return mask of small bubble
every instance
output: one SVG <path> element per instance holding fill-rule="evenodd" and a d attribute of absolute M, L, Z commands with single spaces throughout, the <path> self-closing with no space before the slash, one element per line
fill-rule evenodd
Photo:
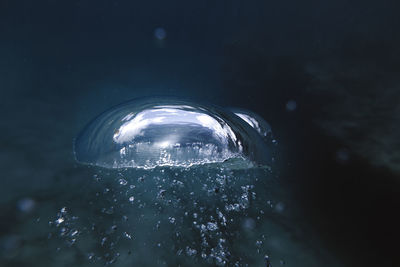
<path fill-rule="evenodd" d="M 284 211 L 285 207 L 284 203 L 280 202 L 279 202 L 275 205 L 275 209 L 278 213 L 282 213 Z"/>
<path fill-rule="evenodd" d="M 60 229 L 60 236 L 65 236 L 67 232 L 67 228 L 64 227 Z"/>
<path fill-rule="evenodd" d="M 66 220 L 62 217 L 61 217 L 59 218 L 55 221 L 55 222 L 57 226 L 58 226 Z"/>
<path fill-rule="evenodd" d="M 124 179 L 120 178 L 122 179 L 119 179 L 119 184 L 124 186 L 127 185 L 128 182 Z"/>
<path fill-rule="evenodd" d="M 208 222 L 207 225 L 207 229 L 210 231 L 214 231 L 218 229 L 218 227 L 216 223 Z"/>
<path fill-rule="evenodd" d="M 131 203 L 134 202 L 135 199 L 134 196 L 130 196 L 132 197 L 129 197 L 129 200 Z"/>
<path fill-rule="evenodd" d="M 197 250 L 195 249 L 189 248 L 191 247 L 186 247 L 186 254 L 189 256 L 195 256 L 197 254 Z"/>
<path fill-rule="evenodd" d="M 88 260 L 92 260 L 94 258 L 95 254 L 92 252 L 90 253 L 88 253 Z"/>
<path fill-rule="evenodd" d="M 292 100 L 291 100 L 286 103 L 286 107 L 287 111 L 292 111 L 296 110 L 297 106 L 297 105 L 296 101 Z"/>
<path fill-rule="evenodd" d="M 128 239 L 132 239 L 132 236 L 126 232 L 124 232 L 124 236 Z"/>
<path fill-rule="evenodd" d="M 162 40 L 166 39 L 167 35 L 166 30 L 164 28 L 158 27 L 160 28 L 156 28 L 154 31 L 154 34 L 155 38 L 159 39 L 157 40 Z"/>
<path fill-rule="evenodd" d="M 33 199 L 29 198 L 24 198 L 20 200 L 19 200 L 17 204 L 17 208 L 20 209 L 18 210 L 24 213 L 31 213 L 34 209 L 36 205 L 35 201 Z"/>
<path fill-rule="evenodd" d="M 74 245 L 76 241 L 76 239 L 74 238 L 70 239 L 72 240 L 67 240 L 67 244 L 70 246 Z"/>
<path fill-rule="evenodd" d="M 78 230 L 73 230 L 70 235 L 72 237 L 78 234 Z"/>
<path fill-rule="evenodd" d="M 166 190 L 160 190 L 157 196 L 157 198 L 164 198 L 166 193 Z"/>
<path fill-rule="evenodd" d="M 103 208 L 101 211 L 106 214 L 109 214 L 110 215 L 114 213 L 114 207 L 112 206 L 108 208 Z"/>
<path fill-rule="evenodd" d="M 272 267 L 269 256 L 267 255 L 265 255 L 264 258 L 265 263 L 266 267 Z"/>
<path fill-rule="evenodd" d="M 117 226 L 116 225 L 113 225 L 109 228 L 111 229 L 107 232 L 112 233 L 113 233 L 117 230 Z"/>

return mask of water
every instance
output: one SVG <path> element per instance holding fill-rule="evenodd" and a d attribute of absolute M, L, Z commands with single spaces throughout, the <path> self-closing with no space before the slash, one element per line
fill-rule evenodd
<path fill-rule="evenodd" d="M 23 115 L 33 122 L 38 145 L 25 148 L 35 157 L 37 164 L 52 164 L 51 172 L 26 175 L 26 168 L 20 181 L 24 186 L 17 195 L 9 190 L 2 200 L 8 208 L 0 242 L 2 249 L 1 264 L 5 266 L 19 264 L 34 266 L 101 266 L 108 264 L 124 266 L 128 264 L 157 266 L 162 265 L 202 266 L 209 265 L 230 266 L 236 264 L 240 266 L 262 266 L 267 265 L 280 266 L 282 261 L 289 266 L 337 266 L 336 262 L 328 251 L 318 245 L 319 240 L 298 212 L 289 192 L 280 182 L 276 166 L 260 168 L 247 164 L 243 158 L 232 158 L 222 163 L 217 161 L 209 164 L 194 165 L 189 168 L 167 166 L 149 169 L 123 168 L 113 169 L 82 165 L 75 162 L 71 141 L 75 131 L 65 127 L 57 117 L 43 124 L 35 124 L 41 116 L 37 116 L 37 110 Z M 235 122 L 258 139 L 254 140 L 244 140 L 243 144 L 256 141 L 254 145 L 259 145 L 262 140 L 257 131 L 241 121 Z M 54 139 L 50 138 L 58 128 L 60 149 L 54 149 Z M 25 135 L 23 131 L 12 140 L 18 142 L 26 141 Z M 17 171 L 19 167 L 15 166 L 12 171 Z M 239 120 L 229 113 L 233 120 Z M 48 131 L 43 131 L 49 125 Z"/>
<path fill-rule="evenodd" d="M 218 263 L 211 250 L 230 252 L 228 260 L 246 255 L 241 262 L 264 266 L 400 266 L 397 254 L 400 222 L 396 215 L 399 205 L 399 77 L 398 73 L 399 51 L 398 10 L 396 1 L 226 1 L 71 1 L 19 1 L 0 1 L 0 130 L 0 266 L 103 266 L 108 262 L 122 266 L 138 260 L 168 262 L 179 260 L 187 266 Z M 197 210 L 186 217 L 184 209 L 194 209 L 191 202 L 172 210 L 159 199 L 175 199 L 167 187 L 155 190 L 146 198 L 133 193 L 141 183 L 150 183 L 144 170 L 126 174 L 124 168 L 107 173 L 102 168 L 82 166 L 75 161 L 72 145 L 79 132 L 98 114 L 130 99 L 148 96 L 189 97 L 194 104 L 206 101 L 224 107 L 235 107 L 255 111 L 270 124 L 274 132 L 276 157 L 271 170 L 246 170 L 236 167 L 238 162 L 225 162 L 236 178 L 247 182 L 242 186 L 255 185 L 256 178 L 265 181 L 267 188 L 251 188 L 257 191 L 255 205 L 251 197 L 246 210 L 232 197 L 222 213 L 231 232 L 244 234 L 243 245 L 239 236 L 216 238 L 215 233 L 227 234 L 215 205 L 223 206 L 220 198 L 211 204 L 194 190 L 179 190 L 183 198 L 193 193 L 193 198 L 211 205 L 208 211 Z M 160 231 L 153 230 L 155 219 L 149 224 L 137 222 L 141 229 L 131 229 L 122 223 L 132 221 L 129 211 L 147 217 L 159 211 L 150 205 L 155 201 L 165 206 L 166 213 L 160 213 Z M 191 227 L 180 235 L 194 238 L 185 243 L 173 234 L 175 228 L 201 219 L 209 245 L 203 255 L 200 229 Z M 197 177 L 218 180 L 219 164 L 208 175 L 185 169 L 174 179 L 183 183 Z M 169 180 L 175 173 L 171 170 L 154 168 L 154 174 Z M 152 243 L 139 251 L 146 234 L 151 237 Z M 245 214 L 262 210 L 266 214 L 260 219 Z M 149 206 L 149 215 L 139 206 L 143 201 Z M 238 197 L 242 188 L 228 186 Z M 233 224 L 227 219 L 235 215 Z M 162 256 L 164 250 L 172 253 Z"/>
<path fill-rule="evenodd" d="M 54 170 L 53 183 L 46 185 L 46 190 L 32 190 L 25 193 L 29 198 L 25 197 L 10 205 L 15 223 L 6 224 L 9 230 L 0 241 L 3 249 L 1 263 L 6 266 L 21 263 L 33 266 L 115 266 L 137 265 L 226 266 L 262 266 L 269 264 L 280 266 L 282 260 L 295 266 L 319 266 L 331 261 L 331 255 L 316 245 L 318 240 L 310 244 L 308 240 L 315 240 L 315 236 L 296 214 L 296 206 L 281 182 L 275 168 L 259 168 L 252 166 L 237 168 L 244 165 L 241 159 L 192 166 L 188 168 L 166 166 L 149 169 L 127 168 L 105 168 L 78 164 L 65 158 L 59 158 L 61 166 Z"/>
<path fill-rule="evenodd" d="M 75 266 L 85 266 L 89 264 L 115 264 L 115 266 L 137 265 L 158 266 L 162 265 L 201 266 L 262 266 L 266 264 L 265 255 L 270 255 L 270 263 L 279 267 L 281 259 L 296 266 L 319 266 L 321 259 L 315 258 L 309 251 L 314 249 L 285 237 L 292 229 L 285 229 L 289 215 L 282 206 L 282 201 L 286 202 L 278 181 L 271 171 L 260 168 L 242 170 L 232 169 L 218 162 L 218 166 L 200 166 L 188 168 L 180 168 L 160 167 L 149 170 L 133 169 L 117 170 L 92 167 L 79 167 L 90 182 L 76 195 L 72 194 L 67 206 L 60 209 L 49 222 L 50 242 L 57 243 L 60 249 L 58 253 L 70 253 L 74 255 L 69 262 Z M 291 250 L 291 246 L 297 248 L 295 253 Z M 87 257 L 81 263 L 79 257 Z M 301 239 L 307 236 L 297 236 Z"/>
<path fill-rule="evenodd" d="M 149 266 L 169 265 L 230 266 L 270 265 L 274 262 L 282 264 L 281 254 L 286 254 L 280 243 L 268 229 L 268 222 L 274 224 L 281 221 L 285 206 L 282 201 L 282 190 L 272 169 L 271 153 L 265 140 L 271 131 L 269 125 L 254 113 L 236 109 L 234 114 L 217 107 L 198 105 L 180 100 L 150 99 L 140 99 L 123 104 L 103 113 L 90 123 L 79 136 L 74 145 L 76 160 L 89 165 L 88 172 L 93 177 L 84 194 L 86 199 L 79 198 L 77 203 L 69 201 L 68 207 L 62 207 L 54 219 L 48 222 L 52 229 L 49 236 L 64 244 L 64 250 L 75 246 L 91 263 L 144 265 Z M 311 257 L 306 259 L 291 255 L 286 259 L 300 266 L 311 266 L 319 261 Z M 201 152 L 211 144 L 216 147 L 215 154 Z M 145 150 L 137 149 L 145 143 Z M 269 162 L 269 166 L 260 163 Z"/>

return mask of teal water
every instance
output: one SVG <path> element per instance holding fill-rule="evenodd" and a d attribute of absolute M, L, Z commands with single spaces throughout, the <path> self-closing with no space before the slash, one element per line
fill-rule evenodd
<path fill-rule="evenodd" d="M 243 1 L 101 1 L 79 0 L 57 1 L 2 0 L 0 7 L 0 266 L 102 266 L 115 259 L 114 265 L 124 266 L 138 261 L 151 264 L 180 263 L 186 266 L 218 263 L 211 250 L 225 251 L 227 265 L 235 263 L 266 266 L 266 254 L 272 266 L 281 266 L 399 266 L 398 247 L 400 221 L 396 213 L 400 206 L 399 166 L 399 84 L 400 38 L 397 2 L 389 0 L 377 1 Z M 196 103 L 205 101 L 220 106 L 254 111 L 270 124 L 277 142 L 276 166 L 270 170 L 242 172 L 231 163 L 227 174 L 231 180 L 239 179 L 250 185 L 257 184 L 255 204 L 237 212 L 222 212 L 223 200 L 202 190 L 201 183 L 195 199 L 210 208 L 200 216 L 205 226 L 216 221 L 219 230 L 204 232 L 209 244 L 205 249 L 206 259 L 202 258 L 202 233 L 191 225 L 183 210 L 194 210 L 193 203 L 171 207 L 157 198 L 158 186 L 167 187 L 167 183 L 143 182 L 153 190 L 147 197 L 135 195 L 132 205 L 125 195 L 130 185 L 140 186 L 137 180 L 142 172 L 122 174 L 128 185 L 119 185 L 119 172 L 99 173 L 100 169 L 82 166 L 75 161 L 72 146 L 77 135 L 92 118 L 119 103 L 135 98 L 150 96 L 185 97 Z M 196 170 L 186 170 L 177 175 L 187 181 L 200 177 L 210 186 L 222 170 L 218 168 L 203 174 Z M 123 236 L 131 228 L 120 219 L 131 212 L 133 217 L 144 215 L 148 222 L 137 221 L 130 240 Z M 235 204 L 243 189 L 229 184 L 230 204 Z M 186 199 L 191 182 L 176 195 L 166 195 L 169 200 Z M 228 227 L 223 229 L 216 210 L 217 206 L 226 218 L 235 219 Z M 153 174 L 170 181 L 173 171 L 166 168 L 163 175 L 158 168 Z M 187 240 L 173 236 L 175 227 L 189 227 L 181 233 Z M 159 216 L 164 228 L 154 231 L 155 216 Z M 225 240 L 219 250 L 217 231 Z M 259 221 L 254 214 L 261 210 L 266 213 Z M 166 212 L 160 212 L 151 205 L 157 202 Z M 117 195 L 115 204 L 105 188 Z M 149 208 L 139 208 L 138 200 L 144 201 Z M 264 125 L 259 132 L 267 132 L 270 125 Z M 55 221 L 64 217 L 58 228 Z M 147 236 L 152 243 L 143 245 Z M 267 235 L 265 240 L 258 239 L 261 234 Z M 175 223 L 168 222 L 172 213 Z M 92 232 L 92 222 L 98 226 Z M 61 232 L 66 223 L 68 231 Z"/>
<path fill-rule="evenodd" d="M 298 218 L 294 207 L 275 174 L 268 169 L 256 168 L 243 170 L 234 168 L 234 164 L 217 163 L 218 167 L 206 165 L 188 168 L 177 168 L 165 167 L 148 170 L 133 169 L 117 170 L 94 167 L 78 166 L 71 169 L 69 175 L 59 180 L 60 189 L 54 188 L 52 194 L 33 197 L 34 207 L 21 212 L 17 229 L 19 235 L 9 236 L 5 243 L 10 245 L 4 251 L 1 261 L 7 266 L 29 263 L 30 266 L 101 266 L 105 265 L 120 266 L 264 266 L 270 264 L 274 266 L 337 266 L 331 255 L 319 246 L 315 234 Z"/>

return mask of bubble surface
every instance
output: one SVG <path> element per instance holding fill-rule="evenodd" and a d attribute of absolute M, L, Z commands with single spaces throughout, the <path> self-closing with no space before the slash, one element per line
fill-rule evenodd
<path fill-rule="evenodd" d="M 253 128 L 264 138 L 272 134 L 271 126 L 259 115 L 254 112 L 250 111 L 246 109 L 238 108 L 230 108 L 228 109 L 243 120 Z"/>
<path fill-rule="evenodd" d="M 135 100 L 114 107 L 103 113 L 89 123 L 76 139 L 74 145 L 75 158 L 78 162 L 108 168 L 143 168 L 147 169 L 159 166 L 173 166 L 186 167 L 208 163 L 233 162 L 237 167 L 244 166 L 248 167 L 252 165 L 263 166 L 268 165 L 271 160 L 269 149 L 255 128 L 247 121 L 238 117 L 230 111 L 211 105 L 197 104 L 180 100 L 148 98 Z M 258 124 L 259 129 L 267 130 L 265 125 Z"/>

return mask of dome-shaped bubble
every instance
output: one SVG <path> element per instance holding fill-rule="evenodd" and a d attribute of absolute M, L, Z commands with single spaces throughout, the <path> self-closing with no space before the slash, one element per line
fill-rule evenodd
<path fill-rule="evenodd" d="M 196 104 L 181 100 L 161 99 L 152 98 L 130 101 L 114 107 L 100 115 L 87 125 L 74 142 L 75 157 L 78 162 L 109 168 L 127 168 L 131 167 L 144 168 L 152 168 L 158 166 L 188 166 L 207 163 L 216 163 L 234 159 L 242 159 L 257 165 L 269 165 L 271 158 L 267 147 L 257 132 L 246 123 L 229 111 L 210 105 Z"/>
<path fill-rule="evenodd" d="M 228 109 L 247 123 L 252 127 L 264 138 L 268 136 L 272 135 L 271 127 L 270 127 L 269 123 L 265 121 L 262 117 L 254 112 L 245 109 L 239 108 L 230 108 Z"/>

